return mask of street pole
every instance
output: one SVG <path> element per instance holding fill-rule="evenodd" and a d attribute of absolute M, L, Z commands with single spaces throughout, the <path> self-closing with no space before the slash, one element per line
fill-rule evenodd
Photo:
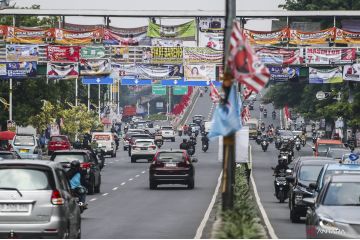
<path fill-rule="evenodd" d="M 233 208 L 234 191 L 235 177 L 235 133 L 228 136 L 225 136 L 223 140 L 223 165 L 222 188 L 222 210 L 229 210 Z M 227 102 L 229 93 L 233 83 L 233 77 L 227 64 L 227 60 L 229 55 L 230 44 L 230 40 L 233 22 L 236 17 L 236 0 L 226 0 L 226 19 L 225 30 L 224 53 L 224 77 L 222 86 L 225 94 L 224 101 Z"/>
<path fill-rule="evenodd" d="M 100 94 L 101 96 L 100 87 L 100 83 L 98 86 L 98 114 L 99 122 L 101 120 L 100 107 Z"/>
<path fill-rule="evenodd" d="M 76 78 L 75 81 L 75 106 L 78 106 L 78 78 Z"/>
<path fill-rule="evenodd" d="M 12 118 L 13 104 L 12 97 L 13 93 L 12 90 L 13 92 L 12 83 L 12 78 L 10 78 L 9 81 L 9 119 L 10 121 L 14 120 Z"/>
<path fill-rule="evenodd" d="M 90 111 L 90 84 L 88 84 L 88 111 Z"/>
<path fill-rule="evenodd" d="M 169 116 L 171 112 L 172 107 L 171 109 L 171 106 L 172 102 L 172 98 L 171 93 L 172 95 L 172 89 L 170 85 L 169 87 Z"/>
<path fill-rule="evenodd" d="M 148 109 L 147 112 L 148 118 L 150 114 L 150 102 L 148 102 L 147 105 Z"/>
<path fill-rule="evenodd" d="M 119 116 L 120 112 L 120 80 L 118 80 L 117 85 L 118 83 L 117 87 L 118 85 L 117 94 L 117 113 Z"/>

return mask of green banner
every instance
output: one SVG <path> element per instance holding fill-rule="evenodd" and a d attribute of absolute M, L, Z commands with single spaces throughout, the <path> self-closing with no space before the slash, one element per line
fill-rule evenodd
<path fill-rule="evenodd" d="M 102 46 L 83 46 L 85 47 L 81 47 L 81 51 L 80 51 L 82 60 L 83 59 L 95 59 L 104 58 L 105 56 L 105 48 Z"/>
<path fill-rule="evenodd" d="M 195 19 L 191 21 L 180 25 L 165 26 L 152 23 L 150 20 L 148 28 L 147 35 L 147 36 L 151 37 L 160 38 L 190 38 L 195 39 L 196 27 Z"/>
<path fill-rule="evenodd" d="M 174 86 L 173 89 L 173 94 L 176 95 L 184 95 L 188 93 L 188 86 Z"/>
<path fill-rule="evenodd" d="M 166 95 L 166 86 L 160 85 L 152 85 L 152 94 L 155 95 Z"/>

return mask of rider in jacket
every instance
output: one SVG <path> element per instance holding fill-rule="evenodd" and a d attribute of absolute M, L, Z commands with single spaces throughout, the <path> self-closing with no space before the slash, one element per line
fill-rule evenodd
<path fill-rule="evenodd" d="M 79 202 L 80 202 L 85 206 L 83 207 L 87 208 L 86 199 L 86 189 L 83 185 L 83 177 L 81 173 L 81 169 L 80 162 L 77 160 L 75 160 L 71 162 L 70 166 L 70 170 L 66 173 L 69 180 L 71 190 L 75 192 L 79 197 Z"/>

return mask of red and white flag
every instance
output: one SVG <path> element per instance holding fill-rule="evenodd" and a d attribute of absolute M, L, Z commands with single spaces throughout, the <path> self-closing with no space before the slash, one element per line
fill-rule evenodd
<path fill-rule="evenodd" d="M 244 100 L 245 100 L 249 98 L 253 91 L 254 90 L 246 89 L 245 89 L 243 93 L 243 96 Z"/>
<path fill-rule="evenodd" d="M 248 89 L 253 90 L 257 93 L 263 88 L 264 88 L 270 78 L 270 74 L 268 69 L 258 58 L 253 49 L 248 42 L 242 31 L 241 26 L 239 21 L 234 21 L 233 27 L 230 39 L 230 52 L 229 57 L 227 60 L 231 71 L 235 79 L 240 82 L 246 85 Z"/>
<path fill-rule="evenodd" d="M 242 124 L 245 125 L 247 121 L 251 118 L 250 111 L 248 106 L 246 106 L 242 111 L 241 115 L 242 119 Z"/>
<path fill-rule="evenodd" d="M 218 91 L 215 86 L 214 86 L 212 82 L 210 82 L 210 96 L 212 100 L 214 103 L 218 103 L 220 101 L 221 97 Z"/>

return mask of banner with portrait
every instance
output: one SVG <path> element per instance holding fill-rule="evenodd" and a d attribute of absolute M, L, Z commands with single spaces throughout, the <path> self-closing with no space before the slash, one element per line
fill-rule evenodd
<path fill-rule="evenodd" d="M 263 44 L 261 45 L 270 44 L 279 44 L 285 41 L 287 42 L 289 37 L 289 30 L 288 28 L 284 28 L 276 31 L 256 31 L 245 29 L 243 31 L 244 34 L 251 44 Z"/>
<path fill-rule="evenodd" d="M 290 29 L 290 39 L 289 43 L 291 44 L 298 45 L 321 44 L 327 44 L 328 42 L 333 40 L 335 35 L 335 28 L 329 28 L 324 30 L 315 32 L 306 32 L 294 29 Z"/>
<path fill-rule="evenodd" d="M 80 55 L 82 59 L 97 59 L 104 58 L 106 54 L 104 46 L 82 46 L 80 51 Z"/>
<path fill-rule="evenodd" d="M 166 39 L 156 38 L 152 38 L 151 41 L 151 45 L 157 47 L 181 47 L 183 46 L 183 42 L 182 40 L 174 39 Z"/>
<path fill-rule="evenodd" d="M 62 46 L 48 45 L 46 48 L 47 59 L 52 62 L 77 62 L 79 61 L 79 57 L 80 47 L 78 46 Z"/>
<path fill-rule="evenodd" d="M 177 25 L 167 25 L 167 26 L 154 23 L 151 20 L 149 23 L 147 34 L 148 37 L 157 38 L 180 38 L 190 40 L 195 40 L 196 30 L 196 26 L 195 19 L 191 21 L 183 24 Z"/>
<path fill-rule="evenodd" d="M 181 47 L 153 47 L 149 48 L 145 48 L 145 52 L 143 49 L 143 63 L 160 64 L 181 64 L 183 61 L 183 48 Z M 149 54 L 149 50 L 150 48 L 150 52 Z"/>
<path fill-rule="evenodd" d="M 216 70 L 215 65 L 207 64 L 193 64 L 189 65 L 184 65 L 184 72 L 185 80 L 188 81 L 212 81 L 216 79 Z"/>
<path fill-rule="evenodd" d="M 338 67 L 332 68 L 321 68 L 323 69 L 309 67 L 309 83 L 317 84 L 330 83 L 343 83 L 342 70 L 341 66 Z"/>
<path fill-rule="evenodd" d="M 184 76 L 183 69 L 182 65 L 151 65 L 145 64 L 147 65 L 142 64 L 142 65 L 136 65 L 138 77 L 140 79 L 152 79 L 156 80 L 169 79 L 182 79 Z"/>
<path fill-rule="evenodd" d="M 129 47 L 127 46 L 112 46 L 111 49 L 111 55 L 112 61 L 124 63 L 126 63 L 130 62 L 129 49 Z M 133 62 L 132 60 L 131 62 Z"/>
<path fill-rule="evenodd" d="M 73 79 L 78 78 L 79 74 L 79 64 L 77 63 L 67 63 L 51 62 L 53 63 L 48 62 L 47 65 L 47 78 L 52 79 Z"/>
<path fill-rule="evenodd" d="M 6 60 L 10 62 L 18 62 L 31 61 L 35 61 L 37 62 L 39 58 L 39 46 L 37 45 L 25 45 L 7 44 L 6 47 Z"/>
<path fill-rule="evenodd" d="M 323 65 L 332 64 L 336 64 L 353 63 L 356 59 L 356 48 L 336 48 L 332 49 L 326 48 L 306 48 L 305 51 L 305 63 L 310 64 L 319 64 Z"/>
<path fill-rule="evenodd" d="M 221 51 L 223 50 L 224 40 L 224 33 L 222 32 L 213 33 L 211 32 L 199 32 L 199 46 L 201 47 L 205 47 L 216 50 Z"/>
<path fill-rule="evenodd" d="M 45 38 L 50 37 L 50 39 L 52 35 L 51 32 L 45 29 L 37 28 L 23 28 L 8 26 L 6 32 L 6 41 L 9 42 L 13 43 L 32 44 L 41 44 L 45 42 Z"/>
<path fill-rule="evenodd" d="M 222 64 L 223 62 L 223 51 L 219 51 L 204 47 L 184 47 L 184 62 L 188 64 L 205 63 Z"/>
<path fill-rule="evenodd" d="M 104 30 L 103 43 L 109 45 L 133 46 L 144 45 L 149 45 L 149 39 L 147 38 L 146 31 L 141 33 L 134 33 L 122 34 L 105 28 Z"/>
<path fill-rule="evenodd" d="M 336 27 L 336 32 L 335 43 L 348 44 L 360 44 L 360 32 L 353 32 L 347 31 L 337 28 Z"/>
<path fill-rule="evenodd" d="M 360 65 L 359 63 L 355 63 L 357 64 L 347 65 L 343 66 L 343 79 L 347 81 L 355 81 L 360 82 Z"/>
<path fill-rule="evenodd" d="M 200 17 L 199 20 L 199 31 L 201 32 L 214 33 L 219 32 L 223 32 L 225 28 L 225 19 L 222 17 Z"/>
<path fill-rule="evenodd" d="M 299 80 L 300 70 L 300 68 L 298 67 L 288 67 L 274 66 L 270 66 L 268 67 L 270 74 L 270 80 L 274 82 L 280 82 L 297 81 Z"/>
<path fill-rule="evenodd" d="M 6 79 L 7 78 L 21 79 L 22 78 L 35 77 L 37 74 L 37 63 L 35 62 L 2 62 L 4 63 L 0 63 L 0 79 L 2 78 Z"/>
<path fill-rule="evenodd" d="M 111 63 L 109 59 L 81 59 L 80 64 L 80 74 L 83 75 L 106 75 L 111 73 Z"/>
<path fill-rule="evenodd" d="M 281 65 L 302 64 L 304 61 L 301 49 L 292 49 L 278 48 L 264 47 L 262 48 L 256 48 L 255 50 L 257 55 L 261 62 L 265 64 L 272 64 L 276 65 L 277 64 Z"/>
<path fill-rule="evenodd" d="M 103 37 L 103 33 L 102 29 L 97 29 L 89 31 L 74 31 L 62 29 L 55 28 L 54 31 L 55 39 L 55 43 L 60 44 L 89 44 L 93 42 L 94 41 L 100 41 Z"/>

